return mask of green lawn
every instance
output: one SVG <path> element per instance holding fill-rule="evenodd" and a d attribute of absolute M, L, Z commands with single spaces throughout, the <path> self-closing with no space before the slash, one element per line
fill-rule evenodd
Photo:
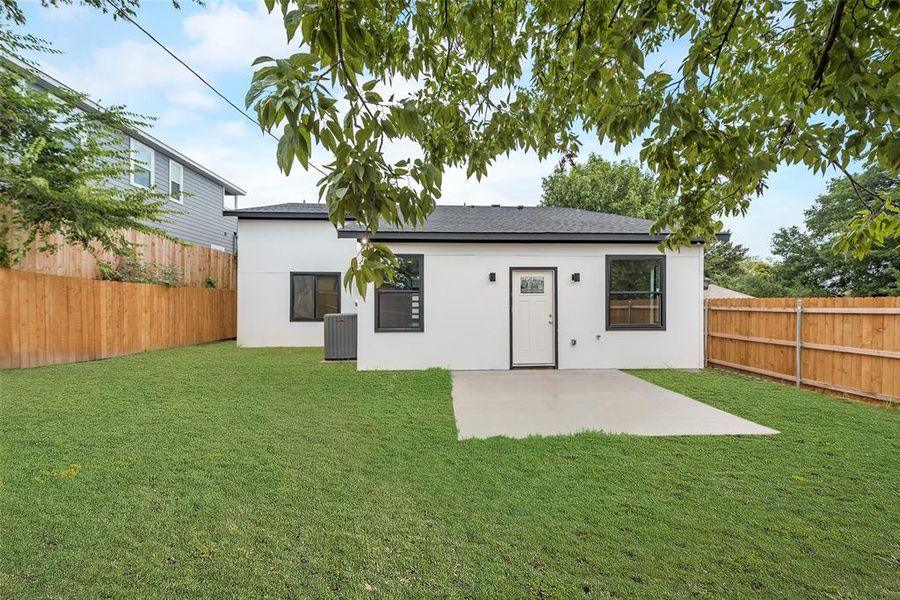
<path fill-rule="evenodd" d="M 271 597 L 647 597 L 796 596 L 845 598 L 900 597 L 900 413 L 722 373 L 640 372 L 641 377 L 781 431 L 780 436 L 649 438 L 595 434 L 524 440 L 457 441 L 450 397 L 450 378 L 447 371 L 356 373 L 352 364 L 320 364 L 320 350 L 286 349 L 249 350 L 222 343 L 82 364 L 0 372 L 0 597 L 266 596 Z"/>

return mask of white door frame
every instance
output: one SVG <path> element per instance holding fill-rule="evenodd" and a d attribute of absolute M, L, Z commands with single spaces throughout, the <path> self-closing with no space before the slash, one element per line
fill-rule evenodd
<path fill-rule="evenodd" d="M 546 368 L 558 369 L 558 324 L 559 320 L 558 307 L 558 271 L 557 267 L 509 267 L 509 369 Z M 516 366 L 514 363 L 514 349 L 513 302 L 514 297 L 513 286 L 514 273 L 518 271 L 543 271 L 552 272 L 553 280 L 553 294 L 552 298 L 554 319 L 553 328 L 553 364 L 538 366 Z"/>

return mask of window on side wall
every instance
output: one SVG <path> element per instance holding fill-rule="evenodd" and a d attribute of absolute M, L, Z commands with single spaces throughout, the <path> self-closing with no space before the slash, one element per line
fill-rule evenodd
<path fill-rule="evenodd" d="M 375 332 L 420 332 L 424 330 L 424 257 L 420 255 L 396 255 L 399 263 L 394 282 L 384 284 L 375 290 Z"/>
<path fill-rule="evenodd" d="M 135 186 L 146 188 L 151 188 L 154 183 L 155 154 L 153 150 L 147 146 L 136 140 L 129 138 L 130 145 L 131 165 L 131 184 Z"/>
<path fill-rule="evenodd" d="M 169 194 L 172 201 L 183 204 L 183 183 L 184 171 L 182 165 L 172 160 L 169 160 Z"/>
<path fill-rule="evenodd" d="M 607 302 L 607 330 L 665 330 L 665 256 L 607 256 L 606 263 Z"/>
<path fill-rule="evenodd" d="M 340 273 L 323 273 L 291 272 L 290 277 L 290 321 L 323 321 L 325 314 L 340 313 Z"/>

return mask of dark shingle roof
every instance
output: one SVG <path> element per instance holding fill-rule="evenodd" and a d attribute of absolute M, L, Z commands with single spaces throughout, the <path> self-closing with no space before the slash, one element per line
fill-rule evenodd
<path fill-rule="evenodd" d="M 445 205 L 436 207 L 425 223 L 415 228 L 399 228 L 384 224 L 371 239 L 386 241 L 532 241 L 561 242 L 571 241 L 600 242 L 647 242 L 660 241 L 666 237 L 666 233 L 650 235 L 649 231 L 653 221 L 630 217 L 569 208 L 533 206 L 454 206 Z M 323 204 L 289 203 L 225 212 L 227 216 L 260 219 L 327 219 L 327 207 Z M 354 223 L 349 223 L 337 232 L 341 238 L 355 238 L 365 236 L 368 232 Z"/>
<path fill-rule="evenodd" d="M 562 234 L 581 233 L 623 233 L 648 234 L 652 221 L 623 216 L 569 208 L 533 206 L 525 207 L 483 206 L 438 206 L 423 225 L 413 229 L 383 225 L 379 230 L 379 234 L 391 232 L 474 233 L 558 233 Z"/>
<path fill-rule="evenodd" d="M 323 203 L 285 203 L 244 209 L 226 210 L 222 213 L 226 216 L 255 219 L 283 219 L 306 220 L 328 220 L 327 206 Z"/>

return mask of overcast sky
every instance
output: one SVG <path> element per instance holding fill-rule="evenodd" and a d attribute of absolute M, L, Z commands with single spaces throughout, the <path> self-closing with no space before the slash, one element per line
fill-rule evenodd
<path fill-rule="evenodd" d="M 238 202 L 241 207 L 317 199 L 317 173 L 295 168 L 290 177 L 284 177 L 275 165 L 275 140 L 262 135 L 256 127 L 215 95 L 131 24 L 79 5 L 45 9 L 36 1 L 26 4 L 29 21 L 25 30 L 51 41 L 61 55 L 31 55 L 46 72 L 71 87 L 87 93 L 102 104 L 123 104 L 133 111 L 158 118 L 150 131 L 158 138 L 245 189 L 249 193 Z M 283 56 L 295 50 L 286 45 L 280 15 L 268 16 L 261 2 L 207 2 L 205 7 L 182 1 L 182 10 L 173 9 L 170 2 L 145 0 L 136 20 L 209 80 L 236 104 L 242 106 L 250 78 L 252 61 L 259 55 Z M 800 166 L 784 167 L 769 180 L 765 195 L 754 200 L 747 217 L 726 220 L 735 242 L 749 246 L 754 255 L 768 256 L 771 234 L 779 227 L 802 223 L 803 211 L 825 188 L 827 179 Z M 540 200 L 542 178 L 551 172 L 558 156 L 542 163 L 530 154 L 518 153 L 498 160 L 485 180 L 466 180 L 464 170 L 450 170 L 444 177 L 442 204 L 537 204 Z M 612 160 L 617 158 L 610 147 L 600 145 L 595 138 L 583 138 L 583 157 L 592 151 Z M 678 48 L 671 49 L 672 56 L 661 55 L 653 58 L 673 65 L 679 62 Z M 637 144 L 625 149 L 619 158 L 636 158 Z M 312 156 L 316 163 L 328 162 L 322 154 Z"/>

